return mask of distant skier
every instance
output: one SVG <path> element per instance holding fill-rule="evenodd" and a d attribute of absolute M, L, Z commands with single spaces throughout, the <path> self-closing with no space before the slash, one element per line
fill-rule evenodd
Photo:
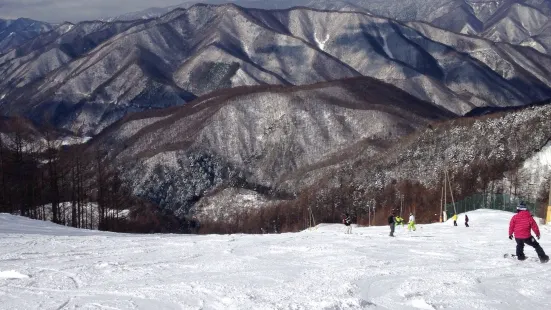
<path fill-rule="evenodd" d="M 469 223 L 469 219 L 466 213 L 465 215 L 465 226 L 468 227 L 469 227 L 468 221 Z"/>
<path fill-rule="evenodd" d="M 388 223 L 390 227 L 390 235 L 388 236 L 394 237 L 395 225 L 395 213 L 393 212 L 389 215 L 388 219 Z"/>
<path fill-rule="evenodd" d="M 414 230 L 413 231 L 417 230 L 416 229 L 415 224 L 415 218 L 413 214 L 414 213 L 410 213 L 410 215 L 408 225 L 408 231 Z"/>
<path fill-rule="evenodd" d="M 524 247 L 525 244 L 534 247 L 539 258 L 542 263 L 548 262 L 549 258 L 539 244 L 531 234 L 531 230 L 533 230 L 538 240 L 540 239 L 540 233 L 539 228 L 536 222 L 532 217 L 525 204 L 521 202 L 517 208 L 517 213 L 511 219 L 509 227 L 509 239 L 513 240 L 513 236 L 517 244 L 516 249 L 516 253 L 518 260 L 525 260 Z"/>
<path fill-rule="evenodd" d="M 457 214 L 454 214 L 453 217 L 452 216 L 454 226 L 458 226 L 457 223 L 457 217 L 458 219 Z"/>
<path fill-rule="evenodd" d="M 351 222 L 352 222 L 349 214 L 347 213 L 345 213 L 345 217 L 343 219 L 343 223 L 346 227 L 345 232 L 345 234 L 351 234 Z"/>

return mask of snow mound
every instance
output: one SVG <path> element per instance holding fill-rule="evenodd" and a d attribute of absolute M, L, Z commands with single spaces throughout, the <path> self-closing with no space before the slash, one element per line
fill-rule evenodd
<path fill-rule="evenodd" d="M 24 217 L 4 213 L 0 213 L 0 233 L 9 234 L 34 234 L 43 235 L 66 236 L 83 236 L 103 234 L 107 234 L 109 233 L 82 229 L 78 229 L 55 224 L 51 222 L 31 219 Z"/>
<path fill-rule="evenodd" d="M 492 222 L 499 225 L 505 225 L 508 227 L 510 220 L 515 213 L 507 211 L 496 210 L 490 209 L 479 209 L 473 211 L 465 212 L 469 217 L 469 223 L 471 223 L 473 216 L 480 223 L 485 223 Z M 458 223 L 463 222 L 465 213 L 459 213 L 457 218 Z M 540 217 L 532 216 L 538 224 L 544 224 L 544 220 Z M 453 219 L 449 218 L 446 223 L 453 223 Z"/>
<path fill-rule="evenodd" d="M 493 222 L 502 226 L 505 222 L 508 225 L 509 222 L 514 213 L 507 211 L 496 210 L 490 209 L 479 209 L 477 210 L 471 211 L 464 213 L 459 213 L 457 221 L 459 222 L 464 220 L 465 213 L 469 216 L 469 220 L 471 221 L 474 219 L 481 223 Z M 446 222 L 453 223 L 453 219 L 450 217 Z"/>
<path fill-rule="evenodd" d="M 30 277 L 28 276 L 12 270 L 8 271 L 0 271 L 0 279 L 26 279 Z"/>

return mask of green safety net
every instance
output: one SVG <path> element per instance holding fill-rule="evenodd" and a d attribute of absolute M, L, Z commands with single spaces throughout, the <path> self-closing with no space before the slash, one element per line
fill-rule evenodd
<path fill-rule="evenodd" d="M 478 193 L 463 199 L 455 202 L 455 209 L 458 214 L 480 209 L 490 209 L 516 212 L 516 207 L 523 201 L 532 214 L 536 214 L 536 204 L 534 200 L 524 198 L 507 194 Z M 448 218 L 452 217 L 454 213 L 454 206 L 452 202 L 449 201 L 445 206 L 446 213 Z"/>

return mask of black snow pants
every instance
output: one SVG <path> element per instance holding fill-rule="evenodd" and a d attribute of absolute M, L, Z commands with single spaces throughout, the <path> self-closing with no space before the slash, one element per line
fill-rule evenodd
<path fill-rule="evenodd" d="M 395 224 L 396 223 L 392 223 L 388 225 L 390 226 L 390 228 L 391 232 L 390 230 L 390 235 L 388 236 L 393 236 L 394 238 Z"/>
<path fill-rule="evenodd" d="M 534 237 L 529 237 L 531 238 L 523 239 L 515 238 L 517 244 L 516 249 L 516 253 L 518 260 L 522 260 L 526 258 L 524 252 L 524 244 L 534 247 L 539 258 L 546 258 L 547 256 L 542 248 L 539 244 Z"/>

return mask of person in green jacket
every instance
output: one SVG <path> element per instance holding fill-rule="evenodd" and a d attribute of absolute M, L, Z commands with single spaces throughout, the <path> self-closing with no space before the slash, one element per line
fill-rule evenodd
<path fill-rule="evenodd" d="M 410 213 L 410 215 L 408 225 L 408 231 L 412 230 L 414 231 L 416 230 L 415 223 L 415 218 L 413 214 L 414 213 Z"/>
<path fill-rule="evenodd" d="M 453 220 L 454 226 L 458 226 L 457 223 L 457 217 L 458 219 L 457 214 L 454 214 L 452 218 Z"/>
<path fill-rule="evenodd" d="M 396 216 L 395 219 L 396 225 L 400 225 L 400 223 L 403 228 L 404 226 L 404 219 L 399 216 Z"/>

